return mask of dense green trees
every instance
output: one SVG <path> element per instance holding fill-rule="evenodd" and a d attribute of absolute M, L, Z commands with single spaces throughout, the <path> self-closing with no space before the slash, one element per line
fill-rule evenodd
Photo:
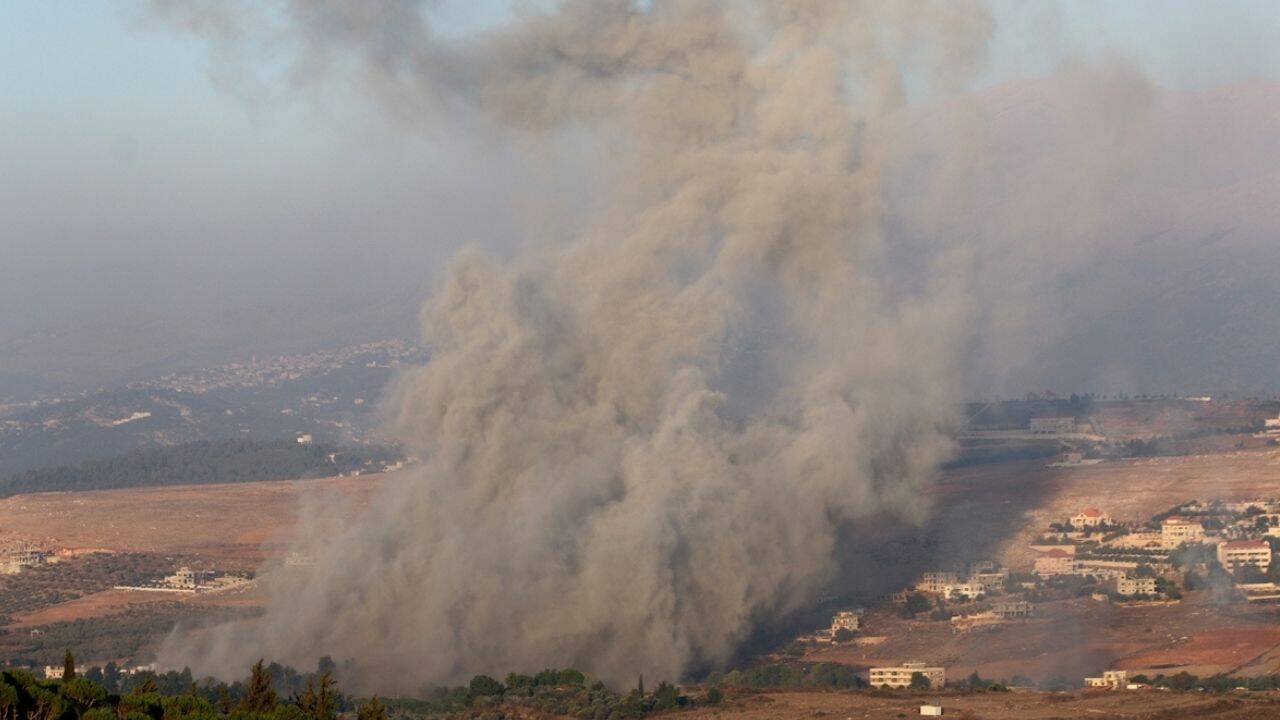
<path fill-rule="evenodd" d="M 26 471 L 0 481 L 0 497 L 32 492 L 90 490 L 187 484 L 232 483 L 328 476 L 382 466 L 400 458 L 395 449 L 383 447 L 340 448 L 326 445 L 303 445 L 291 440 L 260 442 L 244 440 L 226 440 L 218 442 L 201 441 L 146 451 L 137 450 L 114 458 L 89 461 L 75 465 Z"/>

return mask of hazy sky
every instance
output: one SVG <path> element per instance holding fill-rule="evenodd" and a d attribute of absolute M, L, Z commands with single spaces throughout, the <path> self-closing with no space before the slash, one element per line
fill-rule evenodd
<path fill-rule="evenodd" d="M 391 286 L 389 297 L 418 297 L 442 260 L 464 241 L 499 245 L 515 228 L 509 197 L 517 180 L 504 160 L 464 143 L 462 136 L 412 137 L 393 131 L 364 98 L 336 89 L 304 94 L 291 93 L 270 61 L 245 63 L 246 77 L 232 78 L 207 42 L 149 19 L 136 0 L 13 0 L 0 4 L 0 209 L 0 306 L 23 311 L 0 313 L 0 342 L 38 352 L 49 335 L 65 336 L 68 347 L 87 328 L 99 331 L 121 321 L 171 325 L 260 307 L 266 313 L 290 301 L 342 304 L 350 294 Z M 1161 85 L 1187 89 L 1279 75 L 1280 3 L 1258 0 L 1207 3 L 1190 0 L 1036 2 L 994 1 L 998 27 L 985 83 L 1048 73 L 1065 55 L 1115 49 L 1133 55 Z M 503 0 L 442 0 L 433 11 L 439 32 L 461 36 L 502 19 L 514 3 Z M 29 372 L 30 355 L 21 364 L 0 351 L 0 373 Z"/>

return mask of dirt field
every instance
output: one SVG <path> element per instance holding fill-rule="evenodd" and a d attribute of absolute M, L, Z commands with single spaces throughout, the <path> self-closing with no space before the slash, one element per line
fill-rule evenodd
<path fill-rule="evenodd" d="M 1261 720 L 1280 717 L 1280 699 L 1258 694 L 1207 696 L 1197 693 L 1175 693 L 1152 691 L 1077 693 L 1037 693 L 1027 692 L 932 696 L 926 694 L 798 691 L 790 692 L 779 691 L 731 696 L 724 707 L 683 712 L 673 717 L 701 720 L 714 718 L 771 719 L 829 718 L 840 720 L 919 717 L 919 707 L 925 703 L 942 704 L 946 717 L 974 720 L 1060 720 L 1083 718 L 1102 720 L 1140 719 L 1145 720 L 1175 720 L 1183 718 L 1203 718 L 1215 720 Z"/>
<path fill-rule="evenodd" d="M 22 495 L 0 500 L 0 527 L 6 536 L 25 539 L 47 548 L 70 549 L 100 549 L 115 552 L 138 552 L 195 557 L 215 565 L 220 570 L 254 570 L 278 544 L 280 533 L 291 526 L 303 493 L 333 493 L 358 499 L 370 492 L 382 476 L 365 476 L 311 480 L 185 486 L 81 492 L 63 492 Z"/>

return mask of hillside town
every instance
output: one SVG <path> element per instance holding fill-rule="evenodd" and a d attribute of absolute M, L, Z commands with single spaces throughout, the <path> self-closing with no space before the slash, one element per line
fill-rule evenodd
<path fill-rule="evenodd" d="M 1101 507 L 1085 507 L 1044 527 L 1029 549 L 1034 552 L 1029 565 L 1007 568 L 991 560 L 973 562 L 960 569 L 937 569 L 922 573 L 911 586 L 885 597 L 881 608 L 840 610 L 834 614 L 830 626 L 798 640 L 811 646 L 879 645 L 905 629 L 898 619 L 949 624 L 952 634 L 997 630 L 1000 626 L 1041 616 L 1040 607 L 1058 601 L 1081 599 L 1119 606 L 1135 607 L 1177 604 L 1188 590 L 1213 590 L 1224 602 L 1251 604 L 1280 602 L 1280 564 L 1272 562 L 1280 541 L 1280 500 L 1271 497 L 1243 501 L 1191 500 L 1144 519 L 1119 519 Z M 906 657 L 899 664 L 868 667 L 866 678 L 871 686 L 894 688 L 939 688 L 946 683 L 946 667 Z M 1095 689 L 1139 689 L 1145 686 L 1121 670 L 1107 669 L 1098 675 L 1078 679 L 1078 685 Z M 875 627 L 872 618 L 882 618 L 884 627 Z"/>

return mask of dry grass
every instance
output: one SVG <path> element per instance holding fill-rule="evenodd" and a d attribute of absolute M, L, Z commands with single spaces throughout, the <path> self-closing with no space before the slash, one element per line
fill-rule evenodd
<path fill-rule="evenodd" d="M 44 547 L 69 549 L 90 548 L 112 551 L 180 555 L 201 559 L 226 570 L 252 570 L 276 548 L 283 532 L 292 526 L 302 494 L 331 492 L 346 497 L 365 498 L 382 476 L 368 475 L 348 478 L 77 492 L 62 492 L 22 495 L 0 500 L 0 526 L 7 535 L 37 542 Z"/>

